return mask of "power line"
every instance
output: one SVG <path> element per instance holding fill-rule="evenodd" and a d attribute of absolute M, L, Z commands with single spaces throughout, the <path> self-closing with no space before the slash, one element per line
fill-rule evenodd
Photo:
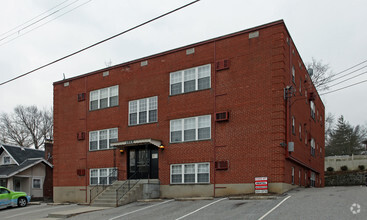
<path fill-rule="evenodd" d="M 342 81 L 329 86 L 327 87 L 332 87 L 339 84 L 343 83 L 350 80 L 351 79 L 352 79 L 365 74 L 367 73 L 367 71 L 363 72 L 355 76 L 349 78 Z"/>
<path fill-rule="evenodd" d="M 0 41 L 4 40 L 18 33 L 18 35 L 21 31 L 26 29 L 40 22 L 64 9 L 77 2 L 81 0 L 75 0 L 75 1 L 55 11 L 39 19 L 24 27 L 19 30 L 16 31 L 0 39 Z M 15 39 L 19 37 L 25 35 L 23 34 L 15 38 L 12 39 Z M 31 30 L 31 31 L 37 29 L 35 28 Z M 29 31 L 25 33 L 29 33 L 30 31 Z M 10 42 L 9 40 L 8 42 Z"/>
<path fill-rule="evenodd" d="M 117 37 L 133 30 L 152 22 L 166 16 L 189 6 L 200 1 L 201 0 L 196 0 L 187 4 L 175 9 L 165 13 L 147 21 L 119 33 L 103 40 L 86 47 L 70 54 L 58 59 L 44 65 L 25 73 L 8 80 L 1 83 L 0 82 L 0 86 L 8 83 L 15 80 L 30 74 L 36 71 L 44 68 L 60 61 L 65 59 L 82 52 L 93 47 Z"/>
<path fill-rule="evenodd" d="M 0 45 L 1 46 L 6 44 L 26 34 L 47 24 L 56 19 L 66 14 L 71 12 L 72 11 L 73 11 L 78 8 L 92 1 L 93 0 L 89 0 L 89 1 L 83 3 L 73 8 L 68 11 L 67 11 L 64 13 L 48 21 L 24 33 L 1 44 Z"/>
<path fill-rule="evenodd" d="M 342 90 L 343 89 L 345 89 L 359 84 L 367 82 L 367 80 L 362 80 L 364 81 L 361 81 L 357 83 L 352 84 L 338 89 L 327 92 L 320 94 L 320 96 L 323 95 L 331 93 Z"/>
<path fill-rule="evenodd" d="M 354 73 L 367 67 L 367 65 L 365 66 L 364 66 L 358 69 L 346 74 L 341 76 L 334 79 L 332 79 L 334 77 L 335 77 L 335 75 L 331 76 L 331 79 L 331 80 L 330 80 L 326 82 L 318 84 L 320 85 L 324 85 L 337 80 L 345 77 L 352 74 L 353 73 Z M 350 67 L 349 69 L 351 69 Z"/>
<path fill-rule="evenodd" d="M 353 69 L 353 68 L 358 66 L 362 64 L 367 62 L 367 60 L 363 61 L 362 62 L 355 65 L 340 72 L 333 75 L 332 77 L 334 77 L 343 73 L 351 69 Z"/>
<path fill-rule="evenodd" d="M 19 27 L 20 27 L 30 22 L 44 14 L 63 4 L 68 1 L 70 0 L 67 0 L 57 5 L 42 13 L 23 23 L 13 28 L 8 31 L 4 32 L 5 33 L 0 34 L 0 36 L 2 36 L 18 28 Z"/>

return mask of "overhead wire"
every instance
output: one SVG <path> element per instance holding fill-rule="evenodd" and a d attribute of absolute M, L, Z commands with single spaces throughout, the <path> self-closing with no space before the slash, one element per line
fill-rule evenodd
<path fill-rule="evenodd" d="M 56 19 L 66 14 L 71 12 L 72 11 L 73 11 L 78 8 L 92 1 L 93 0 L 88 0 L 88 1 L 81 4 L 75 7 L 52 19 L 40 25 L 35 27 L 32 29 L 28 31 L 23 33 L 24 34 L 18 35 L 18 36 L 7 41 L 1 44 L 0 45 L 1 46 L 6 44 L 26 34 L 47 24 Z M 78 1 L 80 0 L 76 0 Z"/>
<path fill-rule="evenodd" d="M 145 25 L 175 12 L 187 7 L 200 1 L 201 0 L 196 0 L 177 8 L 158 16 L 142 23 L 126 30 L 107 38 L 91 45 L 83 48 L 77 51 L 60 58 L 41 66 L 25 73 L 0 83 L 0 86 L 11 82 L 15 80 L 30 74 L 34 72 L 44 68 L 60 61 L 80 53 L 91 48 L 110 40 L 126 33 Z"/>
<path fill-rule="evenodd" d="M 344 87 L 337 89 L 327 92 L 320 94 L 321 95 L 319 96 L 324 95 L 338 91 L 348 88 L 353 86 L 367 82 L 367 80 L 363 80 L 363 81 L 358 82 Z"/>
<path fill-rule="evenodd" d="M 1 36 L 2 36 L 22 26 L 30 22 L 46 13 L 63 4 L 68 1 L 70 0 L 66 0 L 57 5 L 38 15 L 27 21 L 19 25 L 18 25 L 15 27 L 1 34 L 0 35 Z"/>
<path fill-rule="evenodd" d="M 38 23 L 55 14 L 66 8 L 75 3 L 81 0 L 75 0 L 75 1 L 53 12 L 39 19 L 24 27 L 19 30 L 16 31 L 0 39 L 0 41 L 2 41 L 16 34 L 18 34 L 18 36 L 14 38 L 13 39 L 6 42 L 7 43 L 13 40 L 22 36 L 27 33 L 36 29 L 38 28 L 34 28 L 29 31 L 24 33 L 24 34 L 19 35 L 19 34 L 21 31 L 26 29 Z M 60 17 L 59 15 L 57 18 Z M 54 20 L 53 18 L 51 21 Z M 3 45 L 2 43 L 0 46 Z M 77 7 L 79 7 L 78 5 Z M 49 23 L 48 21 L 47 23 Z M 43 26 L 42 24 L 41 26 Z M 38 27 L 40 27 L 39 25 Z"/>

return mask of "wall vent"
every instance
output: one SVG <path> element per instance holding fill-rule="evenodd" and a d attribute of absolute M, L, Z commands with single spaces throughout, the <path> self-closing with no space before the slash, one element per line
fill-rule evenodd
<path fill-rule="evenodd" d="M 225 112 L 219 112 L 215 114 L 215 121 L 219 122 L 224 121 L 228 121 L 229 119 L 229 112 L 227 111 Z"/>
<path fill-rule="evenodd" d="M 147 66 L 148 65 L 148 61 L 146 60 L 147 61 L 142 61 L 141 64 L 141 66 Z"/>
<path fill-rule="evenodd" d="M 86 93 L 79 93 L 78 96 L 78 102 L 85 101 L 86 95 Z"/>
<path fill-rule="evenodd" d="M 103 72 L 102 76 L 103 74 L 103 77 L 105 77 L 109 75 L 109 71 L 104 71 L 106 72 Z"/>
<path fill-rule="evenodd" d="M 78 132 L 77 135 L 77 140 L 85 140 L 85 132 Z"/>
<path fill-rule="evenodd" d="M 80 176 L 85 176 L 85 172 L 86 174 L 85 169 L 77 169 L 77 175 Z"/>
<path fill-rule="evenodd" d="M 227 160 L 225 161 L 216 161 L 215 164 L 215 169 L 218 170 L 228 170 L 229 165 L 229 161 Z"/>
<path fill-rule="evenodd" d="M 229 69 L 230 65 L 230 61 L 229 59 L 226 59 L 218 61 L 216 63 L 216 71 L 225 70 L 225 69 Z"/>
<path fill-rule="evenodd" d="M 259 36 L 259 31 L 257 31 L 249 33 L 249 39 L 254 38 L 260 37 Z"/>
<path fill-rule="evenodd" d="M 191 48 L 186 50 L 186 55 L 194 54 L 195 52 L 195 48 Z"/>

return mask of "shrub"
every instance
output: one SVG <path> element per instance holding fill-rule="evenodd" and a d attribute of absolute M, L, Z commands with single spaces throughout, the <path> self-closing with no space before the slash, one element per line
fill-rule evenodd
<path fill-rule="evenodd" d="M 334 168 L 333 167 L 329 167 L 328 166 L 327 171 L 330 172 L 334 171 Z"/>
<path fill-rule="evenodd" d="M 348 169 L 349 168 L 345 165 L 343 166 L 342 166 L 339 168 L 343 171 L 347 171 Z"/>
<path fill-rule="evenodd" d="M 363 171 L 364 169 L 365 171 L 365 166 L 364 165 L 360 165 L 358 166 L 359 170 Z"/>

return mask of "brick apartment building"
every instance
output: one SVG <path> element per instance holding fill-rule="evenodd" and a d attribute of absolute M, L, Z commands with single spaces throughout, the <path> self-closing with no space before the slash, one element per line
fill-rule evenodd
<path fill-rule="evenodd" d="M 166 198 L 192 196 L 220 196 L 249 193 L 254 193 L 254 177 L 268 177 L 269 192 L 281 193 L 298 186 L 309 186 L 322 187 L 324 183 L 324 106 L 313 84 L 302 60 L 283 21 L 281 20 L 260 26 L 106 68 L 54 83 L 54 201 L 89 202 L 88 192 L 91 186 L 103 183 L 109 184 L 114 179 L 124 180 L 128 178 L 159 179 L 161 197 Z"/>

